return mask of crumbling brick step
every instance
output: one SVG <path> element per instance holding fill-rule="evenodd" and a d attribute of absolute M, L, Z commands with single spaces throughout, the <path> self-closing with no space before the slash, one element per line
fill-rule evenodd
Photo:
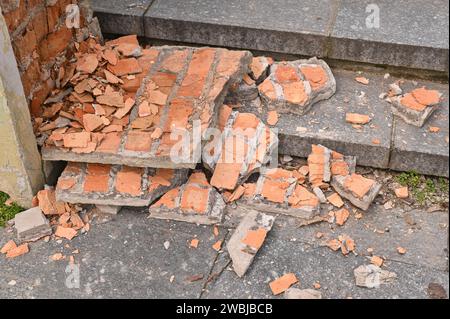
<path fill-rule="evenodd" d="M 224 210 L 226 205 L 220 193 L 215 190 L 208 182 L 203 172 L 194 172 L 190 177 L 187 183 L 179 187 L 173 189 L 168 192 L 158 201 L 151 206 L 149 210 L 150 214 L 149 217 L 153 218 L 173 220 L 181 221 L 199 224 L 213 224 L 220 223 L 223 218 Z"/>
<path fill-rule="evenodd" d="M 70 162 L 59 179 L 56 188 L 56 197 L 58 201 L 80 204 L 89 204 L 119 206 L 131 206 L 140 207 L 147 206 L 171 189 L 182 184 L 187 180 L 188 170 L 184 169 L 176 170 L 170 169 L 140 168 L 130 167 L 119 165 L 97 164 L 91 164 Z"/>
<path fill-rule="evenodd" d="M 209 127 L 215 125 L 218 109 L 222 103 L 230 85 L 240 81 L 247 72 L 253 55 L 247 51 L 233 51 L 217 48 L 198 48 L 165 46 L 152 48 L 146 53 L 155 57 L 148 74 L 142 82 L 136 96 L 136 102 L 119 106 L 123 108 L 132 108 L 128 124 L 123 132 L 94 133 L 83 131 L 64 135 L 64 144 L 60 147 L 45 145 L 42 150 L 43 160 L 64 160 L 68 161 L 124 165 L 140 167 L 175 168 L 195 168 L 201 157 L 201 142 L 193 143 L 192 139 L 195 133 L 199 137 Z M 171 140 L 170 135 L 175 131 L 189 133 L 191 138 L 189 156 L 178 156 L 176 161 L 172 160 L 170 150 L 179 140 Z M 121 68 L 130 65 L 124 62 L 107 68 L 118 77 L 122 75 Z M 201 130 L 193 131 L 195 119 L 201 123 Z M 104 102 L 97 99 L 97 103 Z"/>

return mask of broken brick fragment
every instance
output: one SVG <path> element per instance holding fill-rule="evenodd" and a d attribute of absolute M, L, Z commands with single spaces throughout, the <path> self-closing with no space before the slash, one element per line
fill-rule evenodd
<path fill-rule="evenodd" d="M 76 203 L 112 206 L 147 206 L 156 199 L 171 189 L 184 183 L 187 179 L 188 170 L 184 169 L 179 170 L 147 168 L 134 168 L 121 165 L 93 164 L 78 164 L 76 170 L 73 170 L 73 163 L 69 163 L 68 167 L 64 170 L 58 181 L 56 189 L 56 197 L 61 201 L 69 203 Z M 75 181 L 73 186 L 69 188 L 64 187 L 67 180 Z"/>
<path fill-rule="evenodd" d="M 25 254 L 29 252 L 29 247 L 27 243 L 25 243 L 11 249 L 6 252 L 6 258 L 15 258 Z"/>
<path fill-rule="evenodd" d="M 270 69 L 270 74 L 258 87 L 263 104 L 268 110 L 275 110 L 280 113 L 292 113 L 302 115 L 306 113 L 314 103 L 331 97 L 336 92 L 336 85 L 334 77 L 328 65 L 322 60 L 311 58 L 312 59 L 286 62 L 281 62 L 273 63 Z"/>
<path fill-rule="evenodd" d="M 1 248 L 0 253 L 5 254 L 9 252 L 11 250 L 17 248 L 17 247 L 16 243 L 12 240 L 9 241 Z"/>
<path fill-rule="evenodd" d="M 430 90 L 422 87 L 413 90 L 410 92 L 400 95 L 389 97 L 387 101 L 391 103 L 391 109 L 394 115 L 396 115 L 403 119 L 406 123 L 420 127 L 424 126 L 423 125 L 440 104 L 442 97 L 442 93 L 436 90 Z"/>
<path fill-rule="evenodd" d="M 273 295 L 278 295 L 284 292 L 288 289 L 293 285 L 297 283 L 298 281 L 297 277 L 292 273 L 288 273 L 277 279 L 271 282 L 270 283 L 269 285 L 272 291 Z"/>
<path fill-rule="evenodd" d="M 233 269 L 239 277 L 245 276 L 244 275 L 251 264 L 258 251 L 262 246 L 268 233 L 272 228 L 275 217 L 268 215 L 252 210 L 251 209 L 244 217 L 227 243 L 227 250 L 233 262 Z"/>
<path fill-rule="evenodd" d="M 366 124 L 370 122 L 370 118 L 368 115 L 353 113 L 346 113 L 346 122 L 354 124 Z"/>
<path fill-rule="evenodd" d="M 211 179 L 211 185 L 220 189 L 233 190 L 244 182 L 252 174 L 260 169 L 271 157 L 277 144 L 277 140 L 275 134 L 259 119 L 254 114 L 246 113 L 241 113 L 237 111 L 222 111 L 221 122 L 225 122 L 224 116 L 229 115 L 226 124 L 222 124 L 225 128 L 220 139 L 213 145 L 213 154 L 204 151 L 202 155 L 203 161 L 207 169 L 213 171 L 213 175 Z M 228 105 L 221 108 L 227 110 Z"/>
<path fill-rule="evenodd" d="M 363 210 L 367 210 L 370 205 L 377 195 L 381 188 L 380 184 L 373 180 L 369 179 L 357 174 L 353 174 L 346 176 L 334 176 L 332 180 L 331 185 L 338 194 L 343 197 L 349 200 L 354 205 L 359 208 Z"/>
<path fill-rule="evenodd" d="M 75 229 L 71 228 L 61 227 L 63 226 L 58 226 L 55 232 L 55 236 L 68 239 L 68 240 L 72 240 L 77 234 L 78 233 Z"/>
<path fill-rule="evenodd" d="M 406 186 L 407 187 L 403 187 L 397 188 L 394 190 L 397 197 L 397 198 L 401 198 L 403 199 L 408 198 L 409 194 L 408 187 Z"/>
<path fill-rule="evenodd" d="M 273 63 L 273 59 L 268 57 L 260 56 L 258 57 L 254 57 L 249 67 L 250 67 L 250 75 L 253 80 L 258 84 L 262 82 L 264 80 L 267 75 L 269 68 Z"/>
<path fill-rule="evenodd" d="M 334 206 L 339 208 L 343 206 L 344 204 L 344 203 L 341 198 L 337 193 L 333 193 L 333 194 L 327 197 L 327 200 Z"/>

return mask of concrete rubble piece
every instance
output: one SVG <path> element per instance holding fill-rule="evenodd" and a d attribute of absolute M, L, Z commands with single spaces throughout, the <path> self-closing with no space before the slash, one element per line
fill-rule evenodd
<path fill-rule="evenodd" d="M 150 218 L 164 219 L 181 221 L 199 224 L 213 224 L 220 223 L 223 218 L 224 210 L 226 205 L 222 197 L 208 182 L 203 172 L 194 172 L 190 177 L 187 183 L 179 187 L 177 187 L 165 193 L 157 202 L 150 206 Z"/>
<path fill-rule="evenodd" d="M 252 174 L 256 172 L 271 159 L 278 145 L 276 136 L 256 115 L 249 113 L 240 113 L 236 111 L 232 111 L 226 104 L 221 109 L 219 115 L 219 127 L 222 131 L 222 135 L 211 144 L 215 147 L 211 149 L 205 148 L 203 152 L 203 162 L 207 169 L 213 172 L 211 180 L 211 185 L 220 189 L 235 190 L 236 186 L 241 184 Z"/>
<path fill-rule="evenodd" d="M 14 226 L 16 230 L 18 239 L 22 241 L 35 241 L 41 238 L 52 234 L 52 230 L 48 220 L 44 215 L 39 207 L 35 207 L 20 213 L 15 216 L 14 221 Z"/>
<path fill-rule="evenodd" d="M 195 168 L 201 157 L 201 135 L 206 129 L 215 124 L 219 106 L 221 106 L 230 86 L 240 81 L 248 71 L 252 56 L 249 51 L 233 51 L 217 48 L 198 48 L 166 46 L 143 49 L 139 46 L 136 36 L 127 36 L 107 42 L 104 47 L 98 44 L 92 39 L 86 42 L 77 62 L 67 66 L 67 72 L 77 72 L 66 81 L 65 94 L 59 99 L 51 98 L 38 130 L 46 141 L 42 151 L 44 160 L 58 160 L 110 164 L 118 164 L 139 167 L 180 168 Z M 175 154 L 177 160 L 172 160 L 171 148 L 187 133 L 189 134 L 187 149 Z"/>
<path fill-rule="evenodd" d="M 82 163 L 70 162 L 59 179 L 56 188 L 56 197 L 58 201 L 62 201 L 70 203 L 91 204 L 106 206 L 147 206 L 171 189 L 182 184 L 187 180 L 188 170 L 184 169 L 176 170 L 171 169 L 139 168 L 117 165 Z"/>
<path fill-rule="evenodd" d="M 391 109 L 393 113 L 403 119 L 407 123 L 421 128 L 427 120 L 437 108 L 438 108 L 442 98 L 442 93 L 436 90 L 430 90 L 423 87 L 415 89 L 408 93 L 401 95 L 397 95 L 387 98 L 387 101 L 392 104 Z"/>
<path fill-rule="evenodd" d="M 233 269 L 239 277 L 243 277 L 253 261 L 259 249 L 261 248 L 268 233 L 271 229 L 274 223 L 275 217 L 254 211 L 250 211 L 244 217 L 227 243 L 227 249 L 233 263 Z"/>
<path fill-rule="evenodd" d="M 314 57 L 308 60 L 301 60 L 286 62 L 277 62 L 272 65 L 270 69 L 270 75 L 258 87 L 263 103 L 269 110 L 275 110 L 281 113 L 291 113 L 301 115 L 307 113 L 314 104 L 322 100 L 329 99 L 336 91 L 336 81 L 329 67 L 325 62 Z"/>
<path fill-rule="evenodd" d="M 373 264 L 367 265 L 362 265 L 354 269 L 354 273 L 356 284 L 357 286 L 369 288 L 378 288 L 381 284 L 385 284 L 391 282 L 397 278 L 396 274 L 383 269 Z"/>

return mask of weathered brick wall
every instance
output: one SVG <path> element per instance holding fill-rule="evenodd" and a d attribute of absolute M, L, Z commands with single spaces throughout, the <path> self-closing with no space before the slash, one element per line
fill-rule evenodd
<path fill-rule="evenodd" d="M 24 90 L 32 115 L 37 116 L 42 112 L 42 104 L 51 91 L 58 86 L 57 82 L 59 69 L 59 65 L 72 56 L 76 41 L 86 37 L 89 33 L 87 26 L 91 23 L 92 17 L 87 0 L 0 0 L 0 4 L 10 35 Z M 66 7 L 70 4 L 78 4 L 80 9 L 80 28 L 67 28 L 66 23 Z"/>

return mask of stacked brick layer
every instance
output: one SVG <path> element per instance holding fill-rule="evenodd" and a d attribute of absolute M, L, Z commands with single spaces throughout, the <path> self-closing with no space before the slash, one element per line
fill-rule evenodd
<path fill-rule="evenodd" d="M 130 115 L 129 124 L 123 132 L 108 133 L 93 152 L 80 154 L 73 152 L 66 148 L 53 147 L 47 146 L 43 148 L 43 158 L 47 160 L 61 160 L 113 164 L 121 164 L 139 167 L 183 168 L 194 168 L 199 159 L 201 154 L 198 143 L 192 143 L 188 158 L 180 157 L 178 162 L 171 161 L 170 150 L 179 141 L 170 139 L 171 132 L 179 130 L 189 133 L 192 139 L 194 120 L 198 120 L 201 126 L 200 134 L 216 122 L 217 107 L 222 103 L 229 86 L 235 82 L 239 81 L 246 72 L 251 61 L 251 53 L 244 51 L 231 51 L 223 49 L 176 47 L 154 47 L 150 50 L 155 59 L 148 74 L 143 81 L 136 96 L 136 101 Z M 147 106 L 156 105 L 158 109 L 149 120 L 150 125 L 137 129 L 133 122 L 138 120 L 140 107 L 143 103 Z M 113 73 L 115 68 L 110 68 Z"/>
<path fill-rule="evenodd" d="M 72 203 L 120 206 L 147 206 L 162 195 L 172 188 L 180 185 L 187 180 L 188 170 L 182 170 L 163 169 L 147 168 L 139 168 L 117 165 L 74 163 L 68 163 L 68 165 L 59 179 L 56 189 L 56 200 Z"/>

